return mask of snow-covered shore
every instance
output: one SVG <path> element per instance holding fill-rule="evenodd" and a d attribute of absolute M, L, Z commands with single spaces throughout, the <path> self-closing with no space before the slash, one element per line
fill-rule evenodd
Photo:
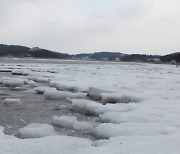
<path fill-rule="evenodd" d="M 180 148 L 178 144 L 180 141 L 180 126 L 179 122 L 180 116 L 180 69 L 170 65 L 160 65 L 140 63 L 133 63 L 79 62 L 67 62 L 43 63 L 35 60 L 28 63 L 22 63 L 4 62 L 0 63 L 1 78 L 0 79 L 0 96 L 1 104 L 0 125 L 3 126 L 0 130 L 0 153 L 5 154 L 32 154 L 36 153 L 41 154 L 49 153 L 56 154 L 63 153 L 61 154 L 92 153 L 97 154 L 101 153 L 110 154 L 120 153 L 129 154 L 152 154 L 156 153 L 161 154 L 167 154 L 171 153 L 176 154 L 180 154 Z M 5 135 L 3 131 L 14 126 L 15 123 L 17 132 L 13 135 Z M 9 122 L 8 114 L 15 114 L 13 119 L 21 122 Z M 62 133 L 68 131 L 72 133 Z M 28 119 L 26 114 L 29 112 Z M 87 136 L 93 136 L 93 138 Z"/>

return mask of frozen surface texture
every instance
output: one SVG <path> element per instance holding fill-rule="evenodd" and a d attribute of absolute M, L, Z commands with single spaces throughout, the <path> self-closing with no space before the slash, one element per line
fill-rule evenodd
<path fill-rule="evenodd" d="M 163 64 L 127 63 L 93 62 L 46 60 L 13 60 L 3 59 L 0 64 L 0 70 L 2 70 L 0 77 L 0 127 L 0 154 L 32 154 L 36 153 L 41 154 L 77 154 L 81 153 L 86 154 L 120 154 L 152 154 L 156 153 L 161 154 L 180 154 L 180 125 L 179 121 L 180 117 L 180 69 L 171 65 Z"/>

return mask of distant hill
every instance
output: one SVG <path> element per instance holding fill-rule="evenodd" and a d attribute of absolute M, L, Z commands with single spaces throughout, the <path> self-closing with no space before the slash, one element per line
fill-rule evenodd
<path fill-rule="evenodd" d="M 39 48 L 37 47 L 33 48 L 29 48 L 24 46 L 14 45 L 8 45 L 0 44 L 0 56 L 15 57 L 25 57 L 42 58 L 54 58 L 67 59 L 71 58 L 71 56 L 67 54 L 63 53 L 56 52 L 44 49 Z"/>
<path fill-rule="evenodd" d="M 30 48 L 22 46 L 10 45 L 6 45 L 0 44 L 0 56 L 13 56 L 22 57 L 26 56 L 28 51 Z"/>
<path fill-rule="evenodd" d="M 169 54 L 164 56 L 161 56 L 161 61 L 164 62 L 171 62 L 173 60 L 177 60 L 175 61 L 180 62 L 180 52 L 176 52 L 176 53 Z"/>
<path fill-rule="evenodd" d="M 139 62 L 137 61 L 146 62 L 155 62 L 160 61 L 160 56 L 158 55 L 152 55 L 138 54 L 130 54 L 132 55 L 127 55 L 121 58 L 123 59 L 120 60 L 125 61 L 136 61 Z"/>
<path fill-rule="evenodd" d="M 77 54 L 72 56 L 76 59 L 82 59 L 97 60 L 108 60 L 112 61 L 117 60 L 121 60 L 122 57 L 126 55 L 118 52 L 94 52 L 96 53 L 84 54 Z"/>
<path fill-rule="evenodd" d="M 23 57 L 42 58 L 50 58 L 69 59 L 90 60 L 110 61 L 132 61 L 147 62 L 152 61 L 152 62 L 161 60 L 160 59 L 160 56 L 156 55 L 151 55 L 133 54 L 126 54 L 118 52 L 102 52 L 88 53 L 82 54 L 70 55 L 65 53 L 61 53 L 44 49 L 42 49 L 38 47 L 31 48 L 23 46 L 15 45 L 8 45 L 0 44 L 0 56 L 7 57 Z"/>
<path fill-rule="evenodd" d="M 147 55 L 135 54 L 131 54 L 131 55 L 115 52 L 96 52 L 98 53 L 84 54 L 79 54 L 72 56 L 77 59 L 92 60 L 105 60 L 109 61 L 107 60 L 114 61 L 136 61 L 143 62 L 158 61 L 160 60 L 160 56 L 158 55 Z"/>

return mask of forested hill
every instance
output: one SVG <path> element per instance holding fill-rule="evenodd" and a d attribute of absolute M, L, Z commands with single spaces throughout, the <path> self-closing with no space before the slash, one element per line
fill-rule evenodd
<path fill-rule="evenodd" d="M 70 55 L 63 53 L 56 52 L 44 49 L 39 48 L 37 47 L 33 48 L 29 48 L 24 46 L 14 45 L 8 45 L 0 44 L 0 56 L 17 57 L 25 57 L 42 58 L 55 58 L 66 59 L 70 59 L 71 57 Z"/>
<path fill-rule="evenodd" d="M 164 56 L 161 56 L 161 61 L 164 62 L 169 62 L 173 60 L 177 60 L 175 61 L 180 62 L 180 52 L 176 52 L 176 53 L 169 54 Z"/>
<path fill-rule="evenodd" d="M 159 55 L 132 54 L 126 54 L 118 52 L 101 52 L 89 53 L 72 55 L 64 53 L 61 53 L 44 49 L 39 48 L 37 47 L 31 48 L 23 46 L 15 45 L 8 45 L 0 44 L 0 56 L 3 57 L 16 57 L 21 58 L 25 57 L 40 58 L 51 58 L 66 59 L 70 59 L 89 60 L 93 60 L 112 61 L 131 61 L 144 62 L 148 62 L 152 61 L 153 62 L 161 60 Z"/>
<path fill-rule="evenodd" d="M 158 55 L 148 55 L 142 54 L 144 55 L 140 54 L 125 54 L 117 52 L 94 52 L 96 53 L 86 54 L 80 54 L 74 55 L 72 56 L 76 59 L 85 59 L 85 60 L 87 59 L 92 60 L 90 59 L 95 60 L 100 60 L 109 61 L 107 60 L 114 61 L 127 61 L 131 62 L 129 61 L 145 62 L 156 61 L 160 60 L 160 56 Z"/>

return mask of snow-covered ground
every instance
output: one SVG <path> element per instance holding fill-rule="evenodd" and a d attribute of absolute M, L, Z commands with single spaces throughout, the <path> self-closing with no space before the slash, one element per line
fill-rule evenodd
<path fill-rule="evenodd" d="M 180 154 L 180 122 L 180 69 L 172 65 L 162 64 L 130 63 L 90 62 L 77 61 L 39 60 L 12 60 L 4 59 L 0 64 L 0 133 L 0 154 L 7 154 L 81 154 L 101 153 L 108 154 Z"/>

